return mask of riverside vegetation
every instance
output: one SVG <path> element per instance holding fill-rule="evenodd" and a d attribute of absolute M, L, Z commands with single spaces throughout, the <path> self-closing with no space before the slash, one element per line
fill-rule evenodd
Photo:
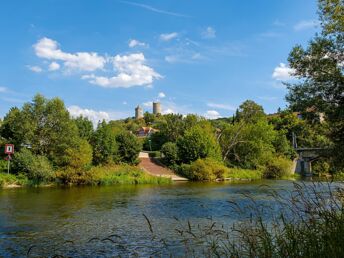
<path fill-rule="evenodd" d="M 109 182 L 122 182 L 132 178 L 134 182 L 161 182 L 166 180 L 152 178 L 137 169 L 138 155 L 141 149 L 162 152 L 161 161 L 181 175 L 193 180 L 211 180 L 229 178 L 281 178 L 291 176 L 292 161 L 296 156 L 292 144 L 292 134 L 296 135 L 298 147 L 318 147 L 327 149 L 322 158 L 312 162 L 314 174 L 331 174 L 338 178 L 342 177 L 344 169 L 343 147 L 344 143 L 344 89 L 343 62 L 344 36 L 343 2 L 339 0 L 319 0 L 319 10 L 322 32 L 310 41 L 306 49 L 301 46 L 294 47 L 289 56 L 289 64 L 298 80 L 293 84 L 287 84 L 289 92 L 286 98 L 290 105 L 284 110 L 279 110 L 275 115 L 266 115 L 262 107 L 250 99 L 240 105 L 233 117 L 210 120 L 191 114 L 185 117 L 179 114 L 157 115 L 145 113 L 144 119 L 136 120 L 132 118 L 108 122 L 100 121 L 95 131 L 91 122 L 85 117 L 72 118 L 61 100 L 57 98 L 47 99 L 38 93 L 30 103 L 26 103 L 20 108 L 12 107 L 0 124 L 0 144 L 3 149 L 4 143 L 12 143 L 16 146 L 11 175 L 0 174 L 0 184 L 35 184 L 56 182 L 66 184 L 102 184 L 100 178 L 109 178 L 109 171 L 114 175 L 127 177 L 126 180 L 109 179 Z M 139 139 L 134 134 L 140 126 L 153 126 L 159 131 L 144 139 Z M 2 159 L 0 169 L 5 172 L 6 163 Z"/>

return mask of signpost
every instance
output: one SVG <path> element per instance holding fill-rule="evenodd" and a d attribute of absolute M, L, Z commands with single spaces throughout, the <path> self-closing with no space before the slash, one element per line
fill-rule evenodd
<path fill-rule="evenodd" d="M 9 175 L 10 167 L 10 160 L 12 159 L 11 155 L 14 154 L 14 145 L 12 144 L 6 144 L 5 147 L 5 152 L 4 150 L 5 154 L 9 155 L 4 159 L 8 161 L 8 173 Z"/>

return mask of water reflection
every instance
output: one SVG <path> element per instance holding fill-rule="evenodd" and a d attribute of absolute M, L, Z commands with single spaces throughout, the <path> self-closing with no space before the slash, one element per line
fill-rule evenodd
<path fill-rule="evenodd" d="M 237 183 L 233 184 L 223 183 L 183 183 L 164 186 L 125 186 L 54 188 L 38 188 L 8 189 L 0 191 L 0 257 L 16 257 L 25 256 L 30 247 L 34 246 L 30 253 L 42 256 L 56 254 L 87 257 L 117 255 L 136 255 L 145 256 L 151 254 L 152 250 L 161 248 L 163 243 L 153 238 L 143 213 L 149 218 L 154 233 L 172 242 L 178 233 L 175 229 L 189 221 L 195 225 L 206 225 L 213 221 L 228 227 L 234 221 L 244 219 L 237 213 L 232 211 L 230 201 L 235 201 L 244 208 L 248 201 L 243 195 L 249 193 L 259 205 L 275 206 L 274 200 L 267 193 L 266 188 L 259 186 L 265 184 L 279 192 L 292 189 L 292 183 L 288 181 L 260 181 L 252 183 Z"/>

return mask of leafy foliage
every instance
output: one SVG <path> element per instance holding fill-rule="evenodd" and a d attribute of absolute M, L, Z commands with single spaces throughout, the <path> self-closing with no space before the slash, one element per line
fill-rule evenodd
<path fill-rule="evenodd" d="M 143 147 L 136 136 L 128 132 L 124 132 L 116 136 L 116 140 L 118 147 L 118 154 L 120 158 L 120 161 L 130 164 L 136 164 L 138 163 L 138 159 L 139 153 Z"/>

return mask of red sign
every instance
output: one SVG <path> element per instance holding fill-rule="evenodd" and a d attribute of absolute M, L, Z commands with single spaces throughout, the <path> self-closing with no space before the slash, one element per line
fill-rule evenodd
<path fill-rule="evenodd" d="M 8 154 L 9 155 L 14 153 L 14 145 L 12 144 L 6 144 L 5 147 L 5 154 Z"/>

